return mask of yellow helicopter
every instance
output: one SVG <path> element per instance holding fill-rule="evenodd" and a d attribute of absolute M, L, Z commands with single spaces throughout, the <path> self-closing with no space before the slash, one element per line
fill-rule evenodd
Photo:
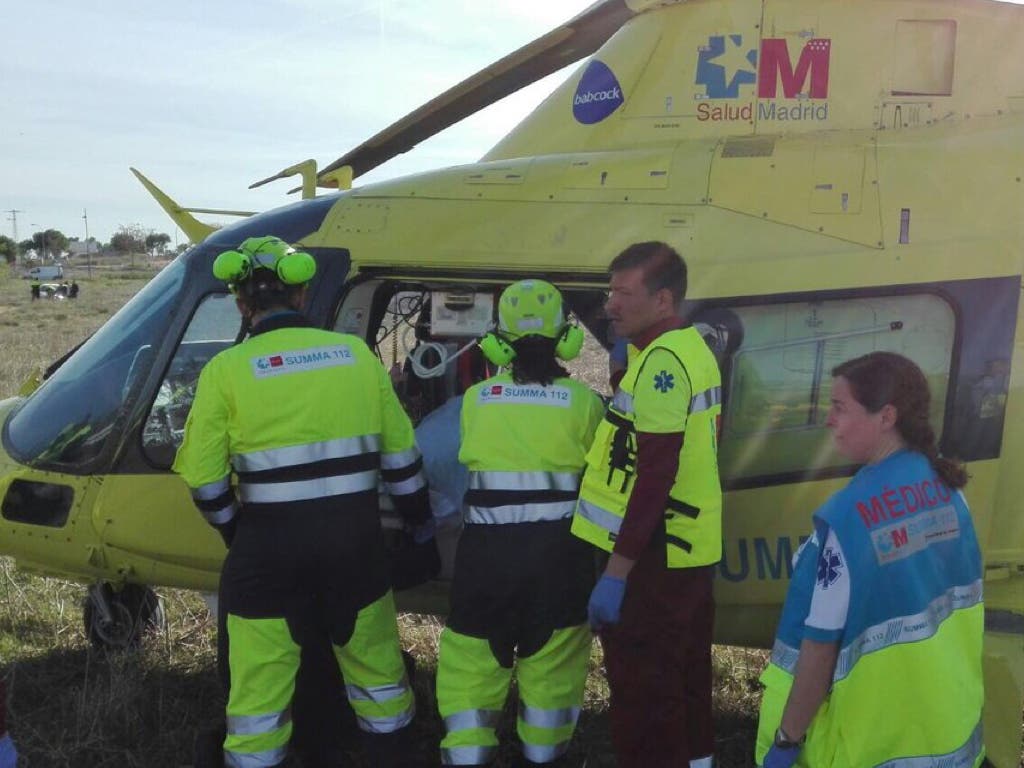
<path fill-rule="evenodd" d="M 608 261 L 636 240 L 664 239 L 686 256 L 691 273 L 685 316 L 701 328 L 721 361 L 725 407 L 720 458 L 726 496 L 724 556 L 717 573 L 718 643 L 770 644 L 796 548 L 810 530 L 809 514 L 855 470 L 830 449 L 825 423 L 833 364 L 871 350 L 892 350 L 911 357 L 927 373 L 935 397 L 933 417 L 944 452 L 969 462 L 968 496 L 986 561 L 985 735 L 989 761 L 1000 768 L 1019 765 L 1024 665 L 1024 323 L 1020 302 L 1024 252 L 1024 8 L 991 0 L 601 0 L 573 19 L 452 88 L 318 172 L 310 160 L 270 177 L 302 176 L 302 200 L 214 230 L 137 174 L 195 245 L 161 272 L 88 341 L 52 366 L 41 386 L 2 403 L 0 549 L 26 567 L 91 583 L 89 632 L 115 645 L 130 636 L 133 611 L 157 610 L 146 584 L 213 590 L 225 549 L 193 508 L 185 485 L 169 471 L 201 366 L 246 333 L 233 301 L 211 274 L 213 256 L 249 236 L 274 234 L 311 252 L 319 263 L 306 311 L 318 325 L 361 335 L 384 354 L 399 337 L 457 345 L 479 334 L 491 319 L 495 291 L 523 276 L 543 276 L 563 289 L 579 322 L 604 344 L 610 337 L 601 309 Z M 477 163 L 354 188 L 352 180 L 506 94 L 580 59 L 580 68 Z M 445 584 L 435 582 L 405 596 L 407 609 L 444 612 Z M 885 546 L 907 546 L 905 530 Z"/>

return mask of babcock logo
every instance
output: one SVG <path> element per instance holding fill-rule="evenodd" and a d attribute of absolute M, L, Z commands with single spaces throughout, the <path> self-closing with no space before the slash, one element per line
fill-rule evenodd
<path fill-rule="evenodd" d="M 621 86 L 611 69 L 601 61 L 595 59 L 590 62 L 582 76 L 573 98 L 573 113 L 576 120 L 583 124 L 590 125 L 602 121 L 614 112 L 624 101 Z"/>

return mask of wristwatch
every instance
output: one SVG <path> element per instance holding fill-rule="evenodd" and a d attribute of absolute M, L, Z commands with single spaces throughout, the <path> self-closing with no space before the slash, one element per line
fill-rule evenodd
<path fill-rule="evenodd" d="M 774 741 L 775 747 L 786 750 L 796 749 L 801 747 L 804 741 L 804 737 L 799 740 L 792 740 L 784 731 L 780 725 L 775 734 Z"/>

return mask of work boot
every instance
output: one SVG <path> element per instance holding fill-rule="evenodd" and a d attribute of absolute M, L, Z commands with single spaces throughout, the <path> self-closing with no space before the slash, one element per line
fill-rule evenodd
<path fill-rule="evenodd" d="M 551 762 L 537 763 L 527 760 L 521 753 L 515 756 L 512 762 L 513 768 L 568 768 L 569 764 L 567 756 L 564 755 Z"/>
<path fill-rule="evenodd" d="M 410 727 L 406 726 L 395 732 L 383 734 L 363 732 L 364 745 L 371 764 L 376 768 L 413 768 L 422 763 L 421 759 L 415 752 L 411 737 Z"/>
<path fill-rule="evenodd" d="M 224 768 L 223 744 L 226 736 L 226 725 L 222 722 L 212 726 L 208 726 L 200 730 L 195 737 L 193 756 L 193 768 Z"/>

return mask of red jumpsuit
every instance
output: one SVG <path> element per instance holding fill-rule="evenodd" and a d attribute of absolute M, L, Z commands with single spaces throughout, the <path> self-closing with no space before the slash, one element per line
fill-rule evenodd
<path fill-rule="evenodd" d="M 619 623 L 601 632 L 607 674 L 611 691 L 610 718 L 612 741 L 620 768 L 687 768 L 710 768 L 714 745 L 711 703 L 711 650 L 714 609 L 712 594 L 713 566 L 669 569 L 666 564 L 663 512 L 677 472 L 683 431 L 676 433 L 638 433 L 637 478 L 613 552 L 637 562 L 629 575 Z M 631 342 L 641 349 L 661 334 L 682 324 L 674 318 L 656 326 Z"/>

